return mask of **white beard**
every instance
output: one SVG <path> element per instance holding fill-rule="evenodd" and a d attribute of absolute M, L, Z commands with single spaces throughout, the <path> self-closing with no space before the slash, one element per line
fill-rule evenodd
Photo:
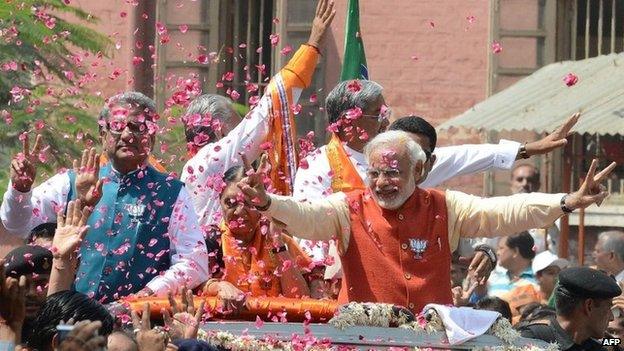
<path fill-rule="evenodd" d="M 403 205 L 409 198 L 414 192 L 416 188 L 416 182 L 412 173 L 408 182 L 405 189 L 403 191 L 396 194 L 391 198 L 380 198 L 374 189 L 372 192 L 372 195 L 382 209 L 393 210 L 397 209 Z"/>

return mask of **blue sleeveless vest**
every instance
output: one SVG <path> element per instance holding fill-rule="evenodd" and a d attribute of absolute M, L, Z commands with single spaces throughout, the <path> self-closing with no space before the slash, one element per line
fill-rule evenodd
<path fill-rule="evenodd" d="M 183 183 L 149 167 L 124 175 L 116 173 L 110 163 L 100 169 L 100 179 L 104 179 L 103 194 L 88 222 L 90 228 L 81 246 L 80 253 L 80 261 L 75 284 L 76 290 L 104 303 L 108 303 L 138 291 L 145 287 L 147 283 L 170 267 L 170 239 L 168 233 L 169 219 Z M 69 170 L 70 184 L 68 199 L 76 198 L 75 180 L 76 174 Z"/>

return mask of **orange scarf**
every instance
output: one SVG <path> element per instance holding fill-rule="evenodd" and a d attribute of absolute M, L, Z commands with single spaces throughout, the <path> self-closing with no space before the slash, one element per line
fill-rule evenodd
<path fill-rule="evenodd" d="M 262 223 L 256 229 L 253 240 L 247 248 L 241 248 L 226 224 L 222 222 L 220 226 L 221 232 L 221 243 L 225 268 L 223 279 L 229 282 L 245 292 L 251 292 L 252 296 L 265 296 L 274 297 L 282 294 L 280 279 L 275 273 L 278 268 L 281 273 L 280 262 L 275 254 L 270 251 L 273 247 L 272 240 L 268 237 L 269 233 L 261 234 Z M 282 238 L 293 258 L 292 264 L 298 269 L 309 266 L 312 261 L 310 257 L 305 254 L 290 236 L 282 233 Z M 245 262 L 247 256 L 249 262 Z"/>
<path fill-rule="evenodd" d="M 162 165 L 153 155 L 149 155 L 148 161 L 151 166 L 158 171 L 162 173 L 166 173 L 166 169 Z M 102 166 L 108 163 L 108 159 L 106 155 L 105 154 L 101 154 L 100 159 L 100 166 Z"/>
<path fill-rule="evenodd" d="M 237 240 L 233 237 L 228 227 L 223 221 L 220 227 L 222 233 L 221 238 L 225 271 L 222 279 L 227 281 L 236 286 L 241 290 L 245 292 L 251 292 L 253 296 L 278 296 L 281 292 L 281 285 L 278 277 L 275 276 L 274 272 L 277 267 L 277 260 L 274 255 L 270 250 L 272 249 L 271 240 L 264 240 L 268 236 L 262 234 L 260 229 L 262 225 L 259 225 L 255 232 L 252 242 L 247 248 L 241 248 L 238 244 Z M 247 257 L 248 262 L 245 261 Z"/>
<path fill-rule="evenodd" d="M 330 141 L 325 148 L 332 173 L 332 190 L 335 192 L 349 192 L 355 190 L 362 190 L 366 188 L 364 183 L 351 161 L 345 150 L 343 145 L 336 133 L 332 133 Z"/>

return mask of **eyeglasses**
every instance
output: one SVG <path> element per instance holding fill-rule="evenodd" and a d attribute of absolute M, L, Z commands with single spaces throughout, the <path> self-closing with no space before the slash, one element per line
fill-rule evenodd
<path fill-rule="evenodd" d="M 107 129 L 111 134 L 115 136 L 119 136 L 123 133 L 126 128 L 135 136 L 141 136 L 149 133 L 149 129 L 146 123 L 138 123 L 130 122 L 130 123 L 123 121 L 115 121 L 111 122 L 107 122 L 106 125 Z"/>
<path fill-rule="evenodd" d="M 381 123 L 387 120 L 388 120 L 391 115 L 391 109 L 385 106 L 382 106 L 382 107 L 379 114 L 377 115 L 372 115 L 362 114 L 363 117 L 376 118 L 379 123 Z"/>
<path fill-rule="evenodd" d="M 370 180 L 374 180 L 379 178 L 380 174 L 387 178 L 390 179 L 396 179 L 400 177 L 401 172 L 397 169 L 393 168 L 383 169 L 376 169 L 372 168 L 374 169 L 368 169 L 367 171 L 367 175 Z"/>

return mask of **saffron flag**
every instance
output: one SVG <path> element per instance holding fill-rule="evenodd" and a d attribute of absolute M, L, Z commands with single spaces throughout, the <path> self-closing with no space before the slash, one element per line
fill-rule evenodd
<path fill-rule="evenodd" d="M 348 5 L 348 11 L 346 21 L 344 55 L 341 74 L 341 81 L 353 79 L 369 79 L 364 47 L 360 30 L 359 17 L 359 0 L 349 0 Z"/>

